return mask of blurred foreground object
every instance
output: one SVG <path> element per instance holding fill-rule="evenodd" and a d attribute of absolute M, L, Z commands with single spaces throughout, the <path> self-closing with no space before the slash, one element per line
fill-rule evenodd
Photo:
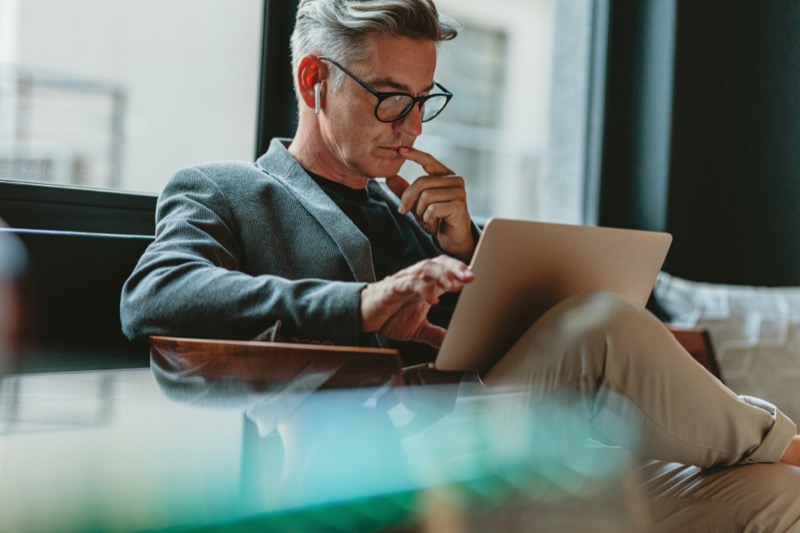
<path fill-rule="evenodd" d="M 647 530 L 646 507 L 625 450 L 586 445 L 587 425 L 569 401 L 554 401 L 529 409 L 513 393 L 472 396 L 456 403 L 454 409 L 418 432 L 405 431 L 416 412 L 398 399 L 391 387 L 319 390 L 311 393 L 277 390 L 258 381 L 159 374 L 155 369 L 120 369 L 112 370 L 7 375 L 0 400 L 0 532 L 82 533 L 88 531 L 210 532 L 390 532 L 576 531 L 640 533 Z M 451 397 L 454 385 L 429 388 L 427 394 Z"/>
<path fill-rule="evenodd" d="M 634 467 L 636 453 L 595 443 L 578 398 L 564 392 L 541 400 L 531 407 L 519 391 L 485 387 L 476 381 L 435 385 L 411 385 L 395 382 L 397 365 L 387 353 L 381 371 L 352 372 L 361 354 L 338 353 L 331 347 L 314 354 L 314 346 L 151 337 L 151 369 L 162 393 L 179 406 L 216 412 L 240 410 L 244 415 L 238 515 L 231 521 L 241 530 L 298 531 L 419 531 L 476 532 L 494 528 L 504 531 L 578 531 L 639 532 L 648 529 L 646 505 Z M 360 379 L 364 385 L 341 388 L 343 376 Z M 637 429 L 619 423 L 620 430 L 630 434 L 625 440 L 636 442 Z M 295 361 L 282 360 L 282 349 L 297 351 Z"/>
<path fill-rule="evenodd" d="M 19 240 L 13 235 L 0 232 L 0 376 L 4 375 L 12 367 L 18 353 L 23 324 L 23 303 L 22 292 L 23 278 L 27 263 L 25 249 Z M 0 220 L 0 227 L 5 227 L 4 223 Z"/>

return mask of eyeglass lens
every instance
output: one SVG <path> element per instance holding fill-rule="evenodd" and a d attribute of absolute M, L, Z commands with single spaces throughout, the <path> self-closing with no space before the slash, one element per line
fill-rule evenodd
<path fill-rule="evenodd" d="M 377 109 L 377 115 L 380 120 L 390 122 L 397 120 L 409 111 L 414 102 L 410 96 L 402 95 L 396 95 L 384 99 L 380 103 Z M 443 109 L 447 102 L 447 97 L 443 95 L 434 95 L 428 99 L 422 104 L 421 115 L 421 120 L 424 122 L 431 120 Z"/>

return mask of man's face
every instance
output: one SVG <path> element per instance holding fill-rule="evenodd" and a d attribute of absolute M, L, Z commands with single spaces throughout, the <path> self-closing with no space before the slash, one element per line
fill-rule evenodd
<path fill-rule="evenodd" d="M 323 140 L 330 154 L 344 175 L 358 178 L 391 176 L 397 174 L 404 160 L 398 155 L 398 147 L 411 146 L 422 130 L 419 108 L 415 106 L 404 118 L 391 124 L 378 121 L 374 114 L 377 98 L 351 78 L 342 73 L 342 79 L 336 88 L 330 86 L 325 104 L 326 112 L 320 123 Z M 433 79 L 436 62 L 436 46 L 432 40 L 417 40 L 399 37 L 373 36 L 367 40 L 369 55 L 364 61 L 342 65 L 378 92 L 404 92 L 416 96 L 427 94 L 433 89 Z M 338 68 L 329 63 L 331 71 Z"/>

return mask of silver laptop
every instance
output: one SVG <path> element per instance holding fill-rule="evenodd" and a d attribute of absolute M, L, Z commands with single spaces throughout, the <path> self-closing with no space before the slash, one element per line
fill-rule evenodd
<path fill-rule="evenodd" d="M 599 291 L 614 292 L 637 304 L 645 306 L 672 240 L 670 233 L 501 219 L 492 219 L 487 223 L 480 239 L 471 266 L 476 278 L 462 290 L 434 367 L 443 370 L 488 370 L 541 315 L 556 304 L 570 296 Z"/>

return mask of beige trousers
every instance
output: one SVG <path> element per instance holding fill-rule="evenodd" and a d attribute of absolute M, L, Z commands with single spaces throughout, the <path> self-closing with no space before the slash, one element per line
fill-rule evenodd
<path fill-rule="evenodd" d="M 777 463 L 797 430 L 795 424 L 779 411 L 756 407 L 737 396 L 688 355 L 661 322 L 647 311 L 611 294 L 601 293 L 569 299 L 553 308 L 532 326 L 484 378 L 487 385 L 509 385 L 526 390 L 525 401 L 532 404 L 544 397 L 564 391 L 578 391 L 581 406 L 595 433 L 607 443 L 634 447 L 650 461 L 639 469 L 656 531 L 800 531 L 800 468 Z M 631 434 L 619 427 L 621 423 L 641 429 L 636 442 L 619 442 L 620 435 Z"/>

